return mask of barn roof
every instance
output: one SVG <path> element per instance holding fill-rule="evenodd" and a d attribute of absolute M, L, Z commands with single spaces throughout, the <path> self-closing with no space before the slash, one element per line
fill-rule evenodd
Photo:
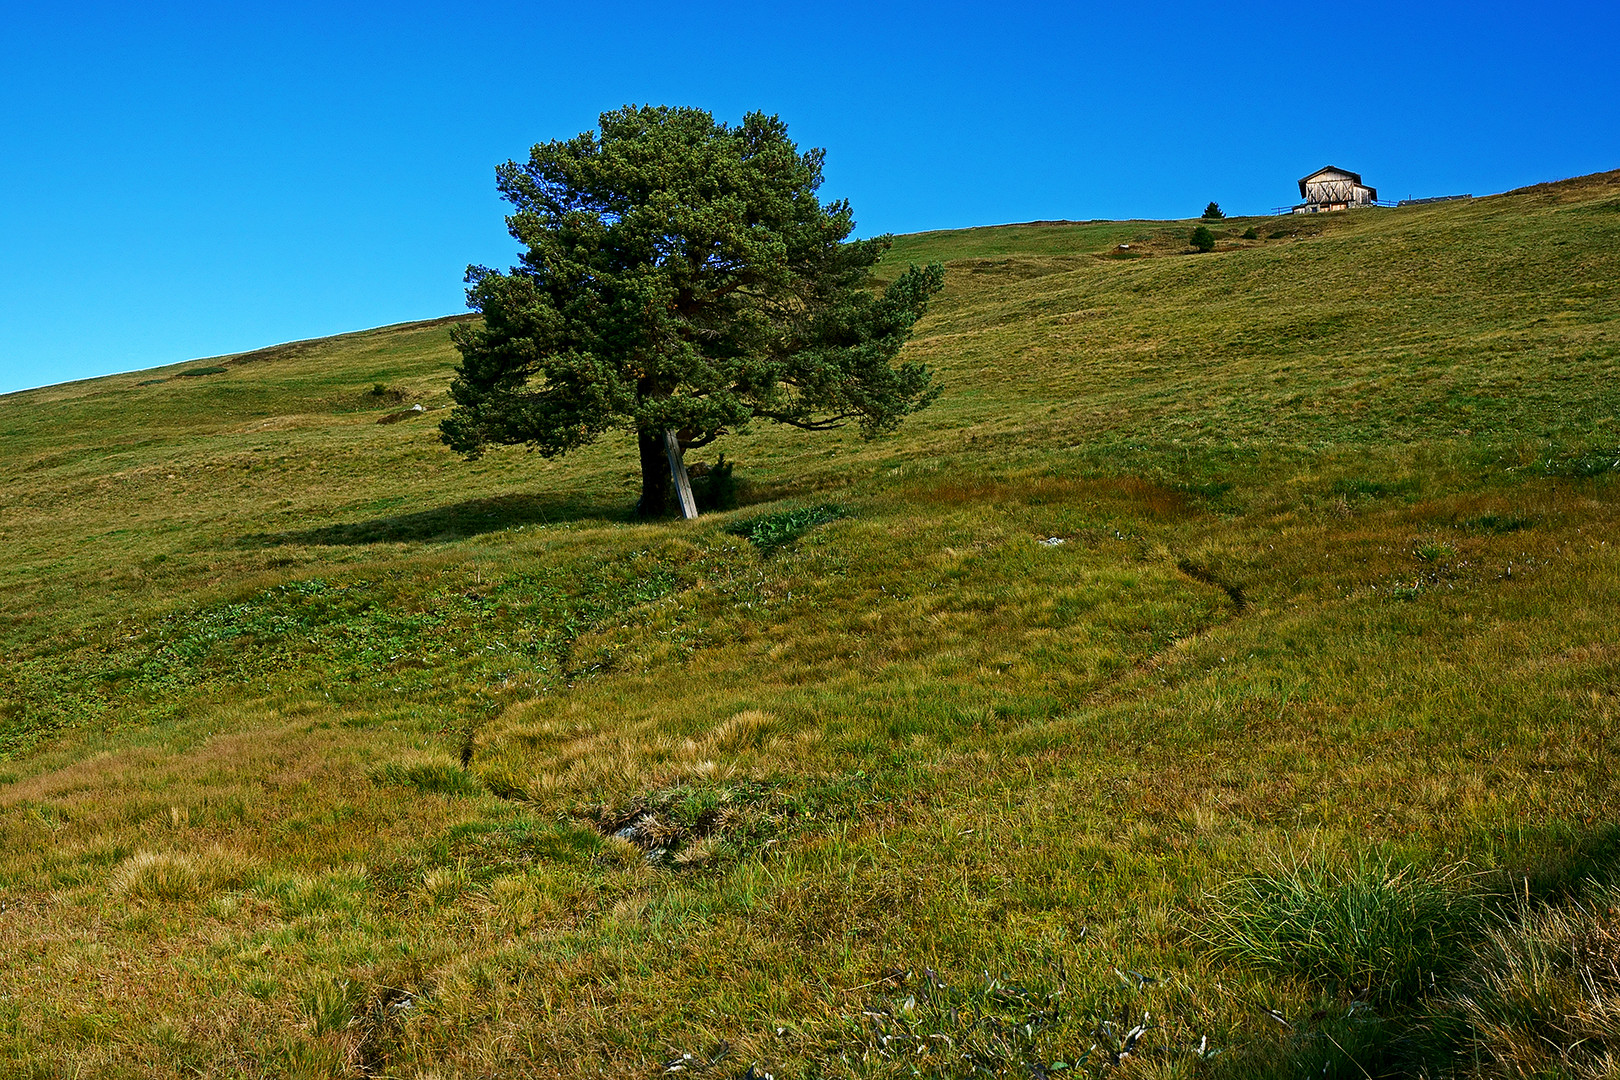
<path fill-rule="evenodd" d="M 1327 172 L 1337 172 L 1350 178 L 1356 185 L 1362 185 L 1362 179 L 1360 174 L 1337 166 L 1327 165 L 1302 178 L 1298 182 L 1301 197 L 1305 196 L 1307 183 Z"/>

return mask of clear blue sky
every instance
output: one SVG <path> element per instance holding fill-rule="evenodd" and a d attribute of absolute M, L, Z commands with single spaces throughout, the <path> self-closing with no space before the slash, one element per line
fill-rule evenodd
<path fill-rule="evenodd" d="M 1053 218 L 1190 217 L 1214 198 L 1231 212 L 1254 213 L 1297 200 L 1296 178 L 1327 162 L 1358 170 L 1387 197 L 1493 191 L 1620 166 L 1620 3 L 1521 4 L 827 3 L 769 9 L 751 4 L 362 3 L 49 5 L 0 0 L 0 392 L 463 310 L 461 275 L 469 262 L 508 265 L 512 255 L 492 168 L 538 142 L 588 130 L 600 112 L 626 103 L 695 104 L 733 121 L 752 108 L 781 114 L 800 145 L 828 148 L 825 198 L 849 197 L 864 235 Z M 1317 11 L 1360 11 L 1334 24 L 1312 24 Z"/>

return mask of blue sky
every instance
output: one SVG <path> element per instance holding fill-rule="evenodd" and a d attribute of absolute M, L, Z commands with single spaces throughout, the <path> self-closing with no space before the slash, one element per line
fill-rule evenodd
<path fill-rule="evenodd" d="M 65 9 L 0 0 L 0 392 L 463 310 L 461 275 L 469 262 L 508 265 L 513 252 L 493 185 L 493 166 L 540 142 L 590 129 L 601 111 L 627 103 L 694 104 L 732 121 L 754 108 L 782 115 L 799 145 L 828 148 L 824 198 L 850 198 L 863 235 L 1054 218 L 1188 217 L 1214 198 L 1231 212 L 1258 213 L 1297 199 L 1296 178 L 1327 162 L 1359 170 L 1386 197 L 1487 192 L 1620 166 L 1620 5 L 1613 3 L 1362 5 L 1353 20 L 1313 26 L 1314 4 L 819 4 L 771 8 L 745 4 L 352 3 L 79 5 Z"/>

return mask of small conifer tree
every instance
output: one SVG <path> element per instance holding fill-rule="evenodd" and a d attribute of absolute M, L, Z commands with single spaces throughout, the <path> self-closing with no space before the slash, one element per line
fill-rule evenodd
<path fill-rule="evenodd" d="M 780 118 L 752 112 L 734 127 L 698 108 L 632 106 L 601 114 L 598 130 L 534 146 L 527 163 L 510 161 L 496 169 L 499 191 L 517 210 L 506 219 L 511 235 L 527 248 L 511 271 L 468 267 L 468 304 L 483 317 L 451 331 L 463 359 L 449 390 L 456 406 L 440 425 L 441 440 L 472 460 L 494 445 L 526 443 L 548 458 L 572 452 L 617 429 L 635 435 L 642 471 L 641 515 L 658 518 L 676 506 L 684 454 L 762 419 L 814 432 L 856 423 L 866 437 L 892 430 L 940 393 L 922 361 L 898 358 L 915 325 L 945 281 L 942 265 L 912 266 L 877 288 L 872 273 L 890 246 L 889 236 L 851 240 L 854 216 L 847 201 L 819 202 L 824 151 L 798 149 Z"/>
<path fill-rule="evenodd" d="M 1189 241 L 1194 248 L 1200 253 L 1212 251 L 1215 246 L 1215 236 L 1207 226 L 1199 225 L 1194 228 L 1190 234 Z"/>
<path fill-rule="evenodd" d="M 1205 220 L 1221 220 L 1225 218 L 1226 214 L 1215 201 L 1211 201 L 1207 205 L 1203 212 L 1202 217 Z"/>

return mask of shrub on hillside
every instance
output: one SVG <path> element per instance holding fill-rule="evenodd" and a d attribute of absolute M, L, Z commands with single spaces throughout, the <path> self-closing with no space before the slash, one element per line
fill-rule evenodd
<path fill-rule="evenodd" d="M 695 502 L 700 511 L 710 512 L 732 509 L 737 506 L 737 481 L 733 478 L 734 462 L 727 462 L 722 454 L 714 465 L 695 463 L 689 472 Z"/>
<path fill-rule="evenodd" d="M 1190 244 L 1199 252 L 1208 252 L 1213 250 L 1215 246 L 1215 236 L 1207 226 L 1199 225 L 1193 229 L 1189 237 Z"/>
<path fill-rule="evenodd" d="M 1249 240 L 1254 240 L 1259 238 L 1255 229 L 1251 225 L 1241 236 L 1242 239 Z"/>

